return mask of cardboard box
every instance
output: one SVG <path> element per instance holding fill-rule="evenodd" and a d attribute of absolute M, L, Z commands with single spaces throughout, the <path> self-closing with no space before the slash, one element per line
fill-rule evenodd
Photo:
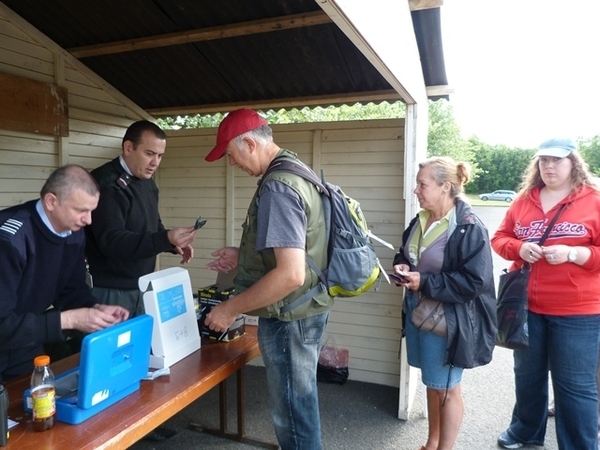
<path fill-rule="evenodd" d="M 245 319 L 243 315 L 239 315 L 229 329 L 222 333 L 211 330 L 203 324 L 206 316 L 212 309 L 212 307 L 220 303 L 233 297 L 235 294 L 233 287 L 223 288 L 217 284 L 198 289 L 198 309 L 196 313 L 200 335 L 212 339 L 224 342 L 228 342 L 241 336 L 245 333 Z"/>
<path fill-rule="evenodd" d="M 199 349 L 201 345 L 200 337 L 197 326 L 195 308 L 189 275 L 186 269 L 175 267 L 154 272 L 139 278 L 138 283 L 140 290 L 143 294 L 143 299 L 146 313 L 152 316 L 154 320 L 152 339 L 152 353 L 150 357 L 150 367 L 159 369 L 168 367 Z"/>

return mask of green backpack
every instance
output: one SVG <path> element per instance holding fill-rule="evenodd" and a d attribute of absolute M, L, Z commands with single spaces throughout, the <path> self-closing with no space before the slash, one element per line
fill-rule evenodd
<path fill-rule="evenodd" d="M 295 174 L 313 183 L 320 190 L 324 205 L 325 217 L 328 233 L 327 268 L 321 271 L 310 257 L 306 255 L 307 263 L 320 279 L 320 283 L 302 296 L 282 308 L 280 312 L 287 312 L 304 303 L 326 289 L 332 297 L 348 297 L 357 296 L 371 289 L 380 277 L 381 265 L 370 239 L 371 235 L 359 202 L 347 196 L 339 186 L 320 180 L 312 170 L 300 161 L 280 156 L 272 162 L 263 176 L 263 180 L 272 172 L 283 171 Z"/>

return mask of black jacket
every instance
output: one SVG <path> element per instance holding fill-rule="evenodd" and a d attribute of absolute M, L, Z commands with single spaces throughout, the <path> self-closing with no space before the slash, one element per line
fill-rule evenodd
<path fill-rule="evenodd" d="M 158 209 L 159 191 L 153 179 L 141 179 L 134 177 L 127 178 L 127 183 L 119 183 L 119 179 L 125 172 L 120 163 L 119 157 L 90 172 L 99 184 L 101 193 L 98 207 L 92 213 L 92 224 L 86 227 L 86 254 L 95 286 L 117 289 L 138 289 L 138 278 L 155 270 L 156 256 L 162 252 L 174 252 L 174 246 L 168 241 L 168 232 L 162 224 Z"/>
<path fill-rule="evenodd" d="M 456 202 L 456 228 L 449 230 L 450 234 L 444 251 L 444 259 L 440 274 L 421 273 L 420 290 L 425 296 L 443 302 L 448 330 L 448 345 L 446 351 L 445 364 L 466 368 L 471 368 L 487 364 L 491 361 L 497 329 L 496 301 L 491 250 L 487 228 L 475 214 L 471 206 L 458 198 Z M 413 227 L 418 226 L 418 220 L 416 216 L 403 233 L 402 246 L 394 259 L 394 265 L 402 263 L 410 265 L 403 251 Z"/>

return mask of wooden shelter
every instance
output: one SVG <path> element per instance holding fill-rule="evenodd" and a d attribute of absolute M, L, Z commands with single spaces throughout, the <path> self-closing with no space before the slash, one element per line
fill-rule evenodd
<path fill-rule="evenodd" d="M 76 0 L 5 0 L 0 3 L 0 208 L 34 199 L 49 173 L 62 164 L 76 163 L 91 169 L 118 155 L 124 131 L 133 121 L 171 115 L 224 112 L 241 107 L 271 109 L 402 100 L 406 106 L 406 119 L 285 125 L 273 126 L 277 143 L 294 151 L 317 170 L 323 167 L 330 180 L 343 186 L 348 194 L 359 200 L 375 233 L 398 246 L 402 231 L 416 210 L 411 191 L 417 162 L 426 155 L 428 99 L 447 97 L 451 90 L 447 87 L 441 41 L 440 0 L 376 0 L 369 2 L 357 0 L 214 0 L 206 3 L 193 0 L 95 0 L 91 2 Z M 211 251 L 224 245 L 235 245 L 255 180 L 228 167 L 223 160 L 209 165 L 203 158 L 214 143 L 216 129 L 170 131 L 165 158 L 156 176 L 161 192 L 161 216 L 168 226 L 189 225 L 200 213 L 209 220 L 196 239 L 196 257 L 188 268 L 195 288 L 212 283 L 215 276 L 204 268 Z M 406 419 L 415 377 L 411 377 L 401 345 L 401 290 L 388 285 L 357 298 L 336 301 L 328 329 L 338 345 L 350 349 L 350 378 L 400 387 L 399 417 Z M 384 266 L 389 267 L 394 253 L 382 247 L 380 253 Z M 160 268 L 178 265 L 176 257 L 161 256 Z"/>

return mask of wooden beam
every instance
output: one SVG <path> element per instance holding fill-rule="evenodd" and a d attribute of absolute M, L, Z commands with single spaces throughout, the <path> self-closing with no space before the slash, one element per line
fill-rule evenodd
<path fill-rule="evenodd" d="M 443 6 L 443 0 L 409 0 L 410 10 L 413 11 L 425 9 L 437 8 Z"/>
<path fill-rule="evenodd" d="M 454 93 L 454 88 L 451 87 L 447 85 L 438 85 L 434 86 L 427 86 L 426 88 L 427 92 L 427 96 L 430 97 L 440 96 L 452 94 Z"/>
<path fill-rule="evenodd" d="M 53 84 L 40 82 L 14 75 L 4 73 L 0 73 L 0 128 L 17 131 L 57 136 L 69 136 L 68 108 L 68 93 L 66 88 Z"/>
<path fill-rule="evenodd" d="M 227 25 L 145 37 L 67 49 L 73 56 L 80 58 L 133 51 L 144 49 L 155 48 L 205 41 L 235 37 L 275 31 L 325 24 L 333 22 L 326 13 L 321 10 L 312 12 L 259 20 Z"/>
<path fill-rule="evenodd" d="M 423 101 L 427 105 L 427 100 L 421 63 L 409 5 L 404 2 L 396 0 L 371 0 L 364 2 L 353 0 L 319 0 L 319 5 L 332 19 L 339 28 L 373 65 L 400 96 L 406 105 Z"/>
<path fill-rule="evenodd" d="M 155 117 L 203 114 L 223 113 L 240 108 L 245 108 L 262 110 L 311 106 L 321 106 L 326 107 L 331 105 L 350 104 L 358 102 L 363 103 L 388 101 L 393 102 L 401 100 L 400 94 L 393 90 L 387 90 L 385 91 L 352 93 L 346 94 L 329 95 L 305 97 L 298 97 L 260 101 L 255 101 L 215 104 L 207 104 L 166 108 L 148 109 L 147 112 Z"/>

